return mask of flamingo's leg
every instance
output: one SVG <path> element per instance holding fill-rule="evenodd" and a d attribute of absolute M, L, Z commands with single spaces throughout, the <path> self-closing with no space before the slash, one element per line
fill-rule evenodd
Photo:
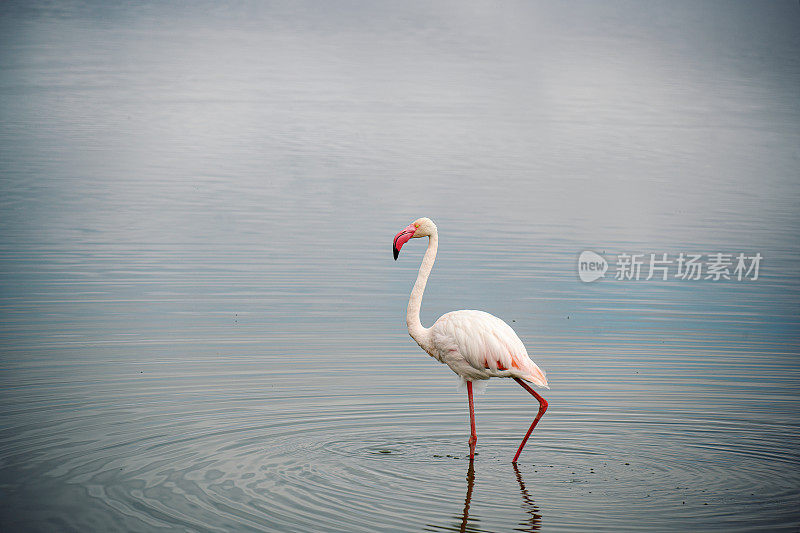
<path fill-rule="evenodd" d="M 474 454 L 477 441 L 473 400 L 472 381 L 466 381 L 469 407 L 470 419 L 471 435 L 469 440 L 470 454 L 470 460 L 474 460 Z"/>
<path fill-rule="evenodd" d="M 537 399 L 540 405 L 537 415 L 533 421 L 522 441 L 513 459 L 512 463 L 516 463 L 523 448 L 532 432 L 547 409 L 548 403 L 543 397 L 536 392 L 522 380 L 515 377 L 514 380 L 518 383 Z"/>

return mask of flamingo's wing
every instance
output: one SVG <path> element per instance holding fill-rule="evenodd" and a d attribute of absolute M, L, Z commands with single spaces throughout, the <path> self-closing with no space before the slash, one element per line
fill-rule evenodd
<path fill-rule="evenodd" d="M 549 389 L 545 374 L 528 356 L 525 346 L 510 326 L 500 319 L 490 314 L 480 311 L 463 310 L 446 314 L 435 324 L 440 339 L 449 341 L 448 350 L 456 349 L 467 363 L 475 369 L 492 371 L 496 376 L 517 377 Z"/>

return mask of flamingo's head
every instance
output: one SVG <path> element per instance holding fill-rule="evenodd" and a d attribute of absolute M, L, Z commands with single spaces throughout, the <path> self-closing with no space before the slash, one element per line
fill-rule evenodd
<path fill-rule="evenodd" d="M 436 225 L 428 218 L 420 218 L 413 222 L 394 237 L 393 246 L 393 251 L 394 259 L 397 260 L 400 250 L 405 243 L 412 238 L 418 238 L 435 235 L 437 231 Z"/>

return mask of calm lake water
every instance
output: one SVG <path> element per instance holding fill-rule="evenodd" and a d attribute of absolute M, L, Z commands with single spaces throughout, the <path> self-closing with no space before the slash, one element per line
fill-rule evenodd
<path fill-rule="evenodd" d="M 471 2 L 305 2 L 181 3 L 3 2 L 0 13 L 0 529 L 7 531 L 609 531 L 642 530 L 798 531 L 800 518 L 800 6 L 797 2 L 497 3 Z M 405 332 L 405 307 L 425 245 L 411 240 L 395 263 L 390 250 L 393 235 L 422 215 L 439 224 L 440 250 L 422 307 L 424 325 L 451 309 L 484 309 L 511 323 L 550 380 L 549 408 L 515 468 L 510 462 L 538 404 L 511 380 L 492 380 L 486 394 L 476 397 L 479 456 L 469 466 L 467 401 L 454 375 L 422 352 Z M 672 263 L 666 279 L 614 279 L 623 254 L 666 254 L 762 254 L 758 279 L 682 280 Z M 594 250 L 610 263 L 606 277 L 589 284 L 578 279 L 578 254 Z"/>

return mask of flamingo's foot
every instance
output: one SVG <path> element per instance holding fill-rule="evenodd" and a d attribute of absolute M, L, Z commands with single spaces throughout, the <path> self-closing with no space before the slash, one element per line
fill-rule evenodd
<path fill-rule="evenodd" d="M 474 436 L 471 436 L 468 442 L 470 451 L 470 460 L 474 459 L 475 450 L 477 442 L 477 437 L 473 435 Z"/>

